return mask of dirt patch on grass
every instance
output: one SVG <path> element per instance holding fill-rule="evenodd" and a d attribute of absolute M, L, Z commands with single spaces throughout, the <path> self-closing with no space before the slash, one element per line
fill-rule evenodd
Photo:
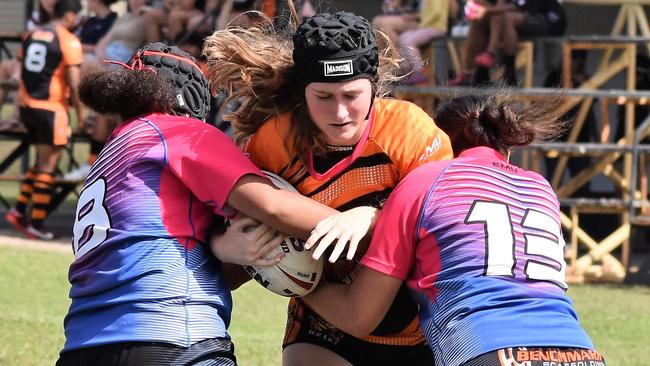
<path fill-rule="evenodd" d="M 35 249 L 39 250 L 50 251 L 65 252 L 72 253 L 70 242 L 66 241 L 47 241 L 33 240 L 25 238 L 4 235 L 0 235 L 0 246 L 6 246 L 18 248 L 31 249 Z"/>

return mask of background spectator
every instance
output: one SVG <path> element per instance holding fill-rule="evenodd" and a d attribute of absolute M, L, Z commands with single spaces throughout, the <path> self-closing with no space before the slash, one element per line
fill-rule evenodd
<path fill-rule="evenodd" d="M 419 17 L 420 21 L 417 28 L 409 29 L 401 33 L 399 37 L 399 45 L 402 57 L 406 59 L 411 73 L 405 81 L 408 84 L 415 84 L 428 81 L 428 78 L 423 71 L 423 62 L 421 56 L 420 47 L 430 42 L 435 38 L 445 35 L 447 33 L 450 19 L 456 19 L 458 12 L 458 4 L 457 0 L 422 0 Z M 436 60 L 429 60 L 432 64 Z"/>
<path fill-rule="evenodd" d="M 167 22 L 167 31 L 166 38 L 172 43 L 176 41 L 178 36 L 180 35 L 185 31 L 194 29 L 204 17 L 205 0 L 177 0 L 176 6 L 169 11 Z M 205 32 L 209 32 L 208 24 L 201 24 Z"/>
<path fill-rule="evenodd" d="M 145 43 L 145 36 L 148 18 L 145 16 L 153 10 L 147 6 L 147 0 L 128 0 L 128 5 L 127 12 L 119 18 L 118 18 L 109 31 L 99 42 L 96 49 L 96 55 L 99 60 L 109 60 L 125 62 L 129 59 L 132 54 Z"/>
<path fill-rule="evenodd" d="M 167 30 L 167 23 L 169 14 L 176 6 L 178 0 L 162 0 L 162 2 L 157 2 L 155 6 L 149 11 L 145 13 L 146 21 L 146 42 L 157 42 L 164 38 L 163 36 Z"/>
<path fill-rule="evenodd" d="M 418 25 L 418 20 L 417 13 L 419 6 L 419 0 L 384 0 L 382 7 L 383 14 L 377 16 L 372 19 L 372 23 L 374 28 L 385 33 L 394 45 L 399 44 L 399 36 L 404 32 L 411 29 L 417 29 Z"/>
<path fill-rule="evenodd" d="M 86 62 L 82 71 L 83 75 L 102 67 L 108 67 L 102 62 L 106 60 L 124 62 L 128 61 L 132 54 L 145 43 L 146 20 L 144 15 L 148 9 L 146 0 L 128 0 L 127 12 L 116 20 L 108 32 L 98 43 L 95 49 L 95 55 L 98 62 Z M 93 114 L 90 122 L 86 125 L 91 136 L 90 152 L 86 163 L 65 174 L 64 178 L 70 180 L 83 180 L 89 172 L 92 165 L 103 148 L 106 141 L 119 121 L 114 117 L 98 114 Z"/>
<path fill-rule="evenodd" d="M 535 36 L 556 35 L 562 35 L 566 29 L 567 19 L 562 4 L 557 0 L 517 0 L 514 4 L 507 0 L 488 0 L 481 2 L 477 0 L 471 0 L 465 5 L 466 14 L 470 20 L 471 24 L 466 44 L 466 53 L 462 73 L 449 83 L 449 85 L 459 85 L 468 83 L 475 66 L 474 84 L 479 85 L 489 82 L 489 70 L 495 63 L 497 52 L 502 51 L 502 63 L 504 67 L 503 80 L 510 85 L 516 85 L 517 81 L 515 65 L 515 57 L 520 37 L 530 38 Z"/>
<path fill-rule="evenodd" d="M 88 10 L 93 16 L 89 17 L 83 22 L 79 31 L 78 36 L 82 44 L 84 55 L 91 55 L 94 59 L 96 45 L 102 37 L 104 37 L 111 27 L 117 18 L 117 13 L 110 10 L 109 6 L 118 0 L 87 0 L 87 6 Z"/>

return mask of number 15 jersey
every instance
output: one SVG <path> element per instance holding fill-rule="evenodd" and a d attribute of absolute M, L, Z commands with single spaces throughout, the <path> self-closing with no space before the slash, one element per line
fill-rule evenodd
<path fill-rule="evenodd" d="M 478 147 L 464 151 L 457 159 L 426 164 L 413 171 L 400 183 L 387 202 L 375 230 L 372 243 L 361 263 L 370 268 L 405 281 L 419 305 L 422 328 L 431 346 L 438 365 L 460 365 L 482 354 L 499 349 L 520 346 L 593 348 L 591 341 L 580 325 L 570 299 L 566 296 L 565 267 L 558 200 L 548 182 L 538 174 L 509 164 L 498 151 L 485 147 Z"/>

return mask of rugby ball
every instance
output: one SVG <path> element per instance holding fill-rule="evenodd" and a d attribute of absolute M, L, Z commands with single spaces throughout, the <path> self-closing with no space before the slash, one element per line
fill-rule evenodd
<path fill-rule="evenodd" d="M 304 241 L 293 237 L 289 237 L 275 250 L 268 254 L 268 258 L 272 258 L 281 251 L 285 254 L 281 261 L 274 265 L 266 267 L 250 266 L 244 266 L 248 274 L 257 282 L 268 290 L 279 295 L 290 297 L 297 296 L 304 296 L 313 290 L 320 280 L 323 270 L 323 261 L 322 257 L 318 260 L 313 260 L 311 256 L 311 251 L 304 250 Z M 267 176 L 276 187 L 290 191 L 297 192 L 295 188 L 281 177 L 272 173 L 264 171 Z"/>

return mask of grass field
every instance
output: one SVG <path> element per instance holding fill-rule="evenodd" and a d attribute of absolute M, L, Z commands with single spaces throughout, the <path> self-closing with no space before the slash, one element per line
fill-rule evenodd
<path fill-rule="evenodd" d="M 0 243 L 0 365 L 52 365 L 64 340 L 62 322 L 69 303 L 68 297 L 67 269 L 72 257 L 66 251 L 49 249 L 25 248 Z M 609 366 L 648 366 L 646 345 L 650 343 L 650 309 L 650 287 L 635 287 L 600 285 L 585 286 L 573 286 L 569 292 L 581 317 L 582 323 L 592 337 L 597 347 L 606 356 Z M 270 294 L 257 285 L 249 283 L 234 293 L 235 308 L 230 331 L 234 339 L 239 365 L 280 365 L 280 346 L 285 320 L 285 299 Z"/>

